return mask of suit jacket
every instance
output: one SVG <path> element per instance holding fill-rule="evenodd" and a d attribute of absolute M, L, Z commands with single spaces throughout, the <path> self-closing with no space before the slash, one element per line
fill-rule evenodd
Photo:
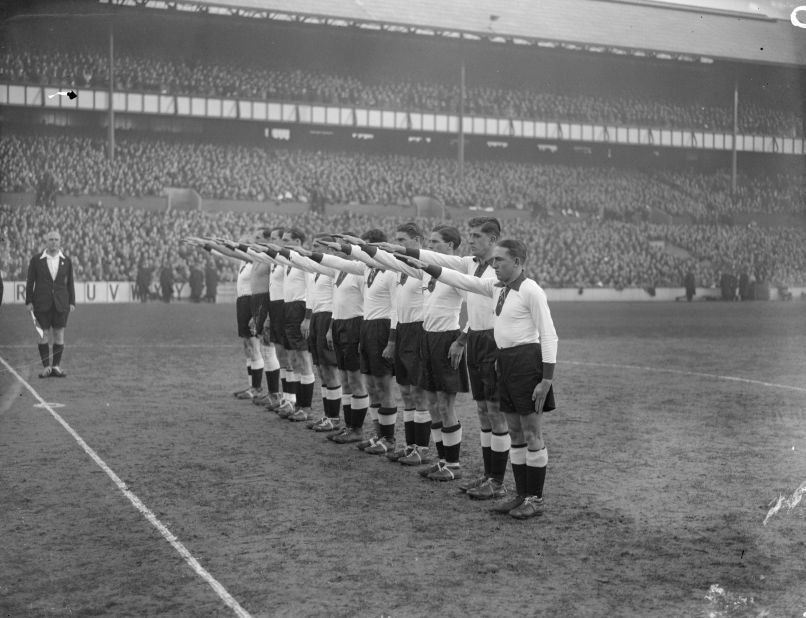
<path fill-rule="evenodd" d="M 61 257 L 55 280 L 51 276 L 44 253 L 39 253 L 32 256 L 28 269 L 26 291 L 26 304 L 33 303 L 34 312 L 46 311 L 54 306 L 59 313 L 69 311 L 69 306 L 75 304 L 75 294 L 72 264 L 69 257 Z"/>

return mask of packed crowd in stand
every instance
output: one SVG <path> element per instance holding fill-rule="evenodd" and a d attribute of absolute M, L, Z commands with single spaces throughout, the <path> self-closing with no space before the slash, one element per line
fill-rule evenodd
<path fill-rule="evenodd" d="M 553 213 L 571 211 L 630 221 L 644 220 L 651 209 L 671 215 L 686 215 L 698 221 L 713 221 L 717 216 L 745 212 L 803 213 L 806 209 L 806 182 L 803 176 L 741 177 L 737 198 L 731 197 L 729 178 L 724 174 L 700 174 L 672 172 L 646 172 L 630 169 L 498 161 L 466 161 L 464 181 L 457 177 L 455 160 L 447 158 L 282 149 L 226 144 L 202 143 L 185 140 L 118 138 L 114 163 L 105 158 L 105 141 L 97 137 L 12 135 L 0 137 L 0 192 L 34 191 L 45 170 L 53 176 L 60 192 L 69 195 L 113 194 L 119 197 L 161 196 L 165 187 L 188 187 L 196 190 L 203 198 L 261 201 L 308 201 L 310 188 L 315 185 L 327 204 L 408 204 L 414 196 L 432 196 L 447 206 L 519 209 Z"/>
<path fill-rule="evenodd" d="M 620 288 L 681 287 L 685 273 L 692 268 L 699 285 L 716 286 L 721 272 L 747 272 L 757 280 L 776 285 L 806 285 L 806 234 L 802 229 L 749 227 L 718 225 L 662 225 L 543 216 L 504 222 L 504 236 L 521 240 L 531 249 L 526 268 L 544 287 L 593 287 Z M 170 267 L 178 281 L 187 281 L 190 268 L 204 256 L 179 241 L 185 236 L 198 235 L 235 238 L 255 224 L 297 226 L 309 234 L 323 230 L 391 229 L 406 220 L 378 215 L 370 217 L 345 211 L 332 217 L 310 212 L 297 216 L 270 214 L 261 215 L 188 211 L 157 212 L 76 205 L 49 207 L 2 205 L 0 209 L 0 226 L 11 249 L 2 267 L 5 280 L 24 280 L 27 263 L 47 229 L 61 229 L 64 247 L 72 257 L 76 280 L 135 280 L 139 266 Z M 684 258 L 652 246 L 650 240 L 662 240 L 691 254 Z M 218 260 L 221 281 L 234 281 L 237 272 L 231 262 Z M 418 219 L 422 227 L 429 230 L 436 222 Z"/>
<path fill-rule="evenodd" d="M 806 180 L 802 177 L 780 173 L 762 176 L 743 175 L 737 185 L 737 193 L 735 197 L 730 196 L 730 172 L 707 174 L 692 172 L 685 173 L 665 171 L 656 175 L 657 179 L 664 181 L 690 195 L 695 196 L 708 212 L 726 215 L 738 212 L 754 212 L 781 213 L 806 212 Z"/>
<path fill-rule="evenodd" d="M 115 86 L 118 90 L 250 99 L 265 101 L 288 101 L 440 113 L 458 113 L 460 97 L 459 84 L 423 80 L 407 75 L 361 76 L 340 71 L 268 67 L 249 60 L 230 63 L 223 58 L 214 62 L 196 59 L 153 57 L 123 53 L 116 58 Z M 664 95 L 654 97 L 644 93 L 613 89 L 619 94 L 550 91 L 552 87 L 503 87 L 492 84 L 470 85 L 466 90 L 465 113 L 469 115 L 549 121 L 559 121 L 731 132 L 733 128 L 732 102 L 675 101 Z M 94 48 L 83 51 L 23 49 L 0 54 L 0 82 L 80 88 L 108 88 L 107 54 Z M 738 119 L 739 133 L 792 137 L 803 135 L 803 118 L 797 109 L 785 109 L 771 95 L 761 102 L 742 98 Z"/>

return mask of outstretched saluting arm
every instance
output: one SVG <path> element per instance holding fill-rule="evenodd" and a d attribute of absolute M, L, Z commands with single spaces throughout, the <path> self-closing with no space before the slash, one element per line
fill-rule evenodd
<path fill-rule="evenodd" d="M 490 297 L 494 297 L 495 287 L 495 281 L 491 279 L 484 279 L 464 274 L 450 268 L 444 268 L 440 266 L 428 264 L 423 260 L 406 256 L 402 258 L 409 264 L 414 267 L 419 268 L 426 273 L 440 281 L 458 289 Z"/>

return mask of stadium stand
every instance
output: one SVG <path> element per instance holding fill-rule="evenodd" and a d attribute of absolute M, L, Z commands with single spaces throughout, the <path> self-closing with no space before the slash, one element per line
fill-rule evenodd
<path fill-rule="evenodd" d="M 337 151 L 284 149 L 196 141 L 186 138 L 119 138 L 115 162 L 109 162 L 104 155 L 104 141 L 98 138 L 62 135 L 6 135 L 0 137 L 0 192 L 34 191 L 44 169 L 50 171 L 64 195 L 109 194 L 120 196 L 162 195 L 165 186 L 192 187 L 206 198 L 265 201 L 270 200 L 306 201 L 310 184 L 317 183 L 328 203 L 408 204 L 413 196 L 430 195 L 448 206 L 531 209 L 536 203 L 542 211 L 558 213 L 571 211 L 632 221 L 645 220 L 651 208 L 672 215 L 685 215 L 701 221 L 713 220 L 715 215 L 745 212 L 806 213 L 806 184 L 802 176 L 750 177 L 743 181 L 736 199 L 729 194 L 729 178 L 723 173 L 709 175 L 674 172 L 649 172 L 612 167 L 549 165 L 508 161 L 468 160 L 464 182 L 456 178 L 454 159 Z"/>
<path fill-rule="evenodd" d="M 367 75 L 350 74 L 343 69 L 313 70 L 303 66 L 271 67 L 253 61 L 219 59 L 215 62 L 170 55 L 170 59 L 132 52 L 121 54 L 116 60 L 116 87 L 128 91 L 231 97 L 258 100 L 289 101 L 380 108 L 390 110 L 459 113 L 460 87 L 456 82 L 416 80 L 402 70 L 399 74 Z M 731 132 L 733 124 L 732 102 L 725 91 L 717 98 L 710 96 L 697 101 L 690 96 L 692 91 L 708 91 L 701 77 L 682 90 L 687 97 L 664 88 L 640 86 L 640 82 L 596 89 L 596 82 L 588 82 L 586 91 L 554 79 L 547 87 L 501 86 L 483 71 L 467 89 L 465 114 L 515 119 L 532 119 Z M 0 83 L 49 85 L 72 84 L 77 88 L 107 88 L 108 82 L 105 52 L 96 49 L 20 50 L 0 54 Z M 793 96 L 780 96 L 764 91 L 739 106 L 738 128 L 741 133 L 794 137 L 803 135 L 803 115 L 783 102 L 792 100 Z"/>

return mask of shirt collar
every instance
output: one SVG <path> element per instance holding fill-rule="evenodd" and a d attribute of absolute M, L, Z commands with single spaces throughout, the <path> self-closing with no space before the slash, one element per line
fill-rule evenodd
<path fill-rule="evenodd" d="M 485 260 L 481 260 L 481 259 L 475 256 L 473 256 L 473 262 L 477 264 L 482 264 L 488 265 L 488 266 L 492 264 L 492 260 L 493 258 L 491 257 Z"/>
<path fill-rule="evenodd" d="M 47 252 L 47 250 L 44 250 L 41 255 L 39 259 L 45 259 L 49 257 L 51 257 Z M 65 257 L 61 250 L 60 250 L 58 254 L 55 256 L 53 256 L 54 258 L 65 259 Z"/>
<path fill-rule="evenodd" d="M 520 285 L 524 282 L 526 278 L 525 274 L 522 271 L 519 276 L 510 283 L 497 282 L 494 286 L 498 287 L 502 288 L 507 287 L 516 291 L 519 291 Z"/>

